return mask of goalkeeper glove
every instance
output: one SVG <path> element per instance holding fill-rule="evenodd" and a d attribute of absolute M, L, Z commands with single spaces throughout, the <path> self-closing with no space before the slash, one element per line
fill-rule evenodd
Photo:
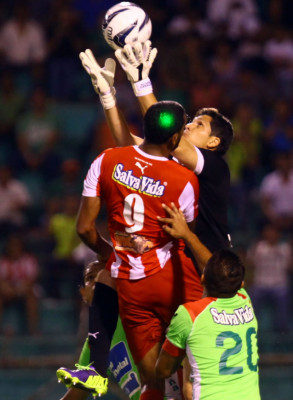
<path fill-rule="evenodd" d="M 106 59 L 104 67 L 102 69 L 97 62 L 91 50 L 87 49 L 79 54 L 83 67 L 90 76 L 94 89 L 99 96 L 103 107 L 105 110 L 112 108 L 116 105 L 116 100 L 114 84 L 114 79 L 116 64 L 115 60 L 111 58 Z"/>
<path fill-rule="evenodd" d="M 126 72 L 128 80 L 131 82 L 134 92 L 136 96 L 143 96 L 149 94 L 153 92 L 151 82 L 148 76 L 153 63 L 156 57 L 157 53 L 157 49 L 151 47 L 151 41 L 148 40 L 144 43 L 136 42 L 131 45 L 129 44 L 125 45 L 123 49 L 119 49 L 115 51 L 115 55 L 124 71 Z"/>

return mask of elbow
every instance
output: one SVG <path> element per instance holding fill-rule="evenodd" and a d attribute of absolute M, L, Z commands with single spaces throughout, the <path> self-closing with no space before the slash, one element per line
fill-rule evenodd
<path fill-rule="evenodd" d="M 155 368 L 155 372 L 156 380 L 158 381 L 163 380 L 167 378 L 172 375 L 172 371 L 167 368 L 163 368 L 158 362 Z"/>
<path fill-rule="evenodd" d="M 78 222 L 76 226 L 76 231 L 78 236 L 82 239 L 86 238 L 90 233 L 92 229 L 93 228 L 89 225 Z"/>

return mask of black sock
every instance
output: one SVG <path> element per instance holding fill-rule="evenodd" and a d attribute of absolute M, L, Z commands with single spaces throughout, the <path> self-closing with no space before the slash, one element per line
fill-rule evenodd
<path fill-rule="evenodd" d="M 108 286 L 101 283 L 96 283 L 94 295 L 92 304 L 89 309 L 89 335 L 88 333 L 90 352 L 90 360 L 96 371 L 105 378 L 107 376 L 108 360 L 111 342 L 117 324 L 118 314 L 118 299 L 117 292 Z"/>

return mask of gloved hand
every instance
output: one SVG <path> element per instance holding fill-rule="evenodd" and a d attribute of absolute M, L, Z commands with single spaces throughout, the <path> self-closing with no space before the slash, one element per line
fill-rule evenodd
<path fill-rule="evenodd" d="M 149 78 L 149 73 L 157 54 L 157 49 L 151 47 L 151 41 L 148 40 L 144 43 L 136 42 L 131 45 L 129 44 L 125 45 L 123 49 L 119 49 L 115 51 L 115 55 L 124 71 L 126 72 L 128 80 L 131 82 L 134 92 L 136 96 L 142 96 L 153 92 L 151 82 Z"/>
<path fill-rule="evenodd" d="M 87 73 L 90 75 L 93 86 L 97 94 L 99 94 L 101 103 L 105 109 L 110 109 L 116 105 L 115 89 L 113 85 L 116 66 L 115 60 L 111 58 L 106 59 L 105 64 L 103 68 L 98 64 L 91 50 L 87 49 L 79 54 L 82 64 Z"/>

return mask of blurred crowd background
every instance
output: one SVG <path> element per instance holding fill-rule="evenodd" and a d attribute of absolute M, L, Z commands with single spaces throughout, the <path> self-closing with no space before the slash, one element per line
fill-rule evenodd
<path fill-rule="evenodd" d="M 42 332 L 40 321 L 40 304 L 44 300 L 60 301 L 71 298 L 79 316 L 80 300 L 78 286 L 81 282 L 83 265 L 94 256 L 80 242 L 75 231 L 75 220 L 85 174 L 92 160 L 104 149 L 114 146 L 103 116 L 102 108 L 78 57 L 80 52 L 90 47 L 102 66 L 107 57 L 114 57 L 113 51 L 102 38 L 101 24 L 106 10 L 118 2 L 99 0 L 2 0 L 0 7 L 0 305 L 0 334 L 5 334 L 12 326 L 5 324 L 5 311 L 12 306 L 21 311 L 24 321 L 19 331 L 33 336 Z M 215 107 L 231 119 L 235 130 L 235 139 L 226 157 L 231 171 L 231 185 L 229 211 L 229 224 L 234 249 L 244 257 L 247 265 L 247 287 L 251 294 L 260 322 L 262 330 L 287 333 L 293 331 L 293 320 L 290 312 L 293 302 L 292 272 L 293 216 L 293 18 L 290 0 L 138 0 L 134 2 L 143 7 L 152 20 L 153 28 L 151 40 L 158 53 L 150 75 L 158 99 L 176 100 L 183 104 L 191 118 L 199 107 Z M 130 85 L 118 64 L 115 81 L 118 103 L 134 133 L 141 134 L 141 115 Z"/>

